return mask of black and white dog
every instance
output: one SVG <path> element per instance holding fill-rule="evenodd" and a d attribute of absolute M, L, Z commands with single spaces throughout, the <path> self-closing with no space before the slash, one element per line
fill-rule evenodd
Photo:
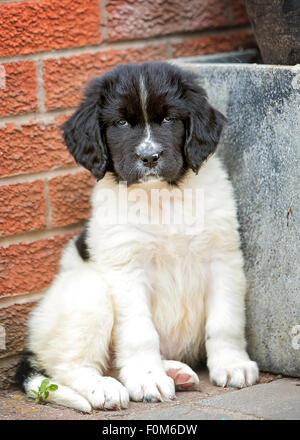
<path fill-rule="evenodd" d="M 246 286 L 232 186 L 218 158 L 214 155 L 225 118 L 207 102 L 205 91 L 199 86 L 195 75 L 170 64 L 156 63 L 122 65 L 92 81 L 87 88 L 86 97 L 75 113 L 64 125 L 64 139 L 76 161 L 91 171 L 97 180 L 92 196 L 92 214 L 86 228 L 77 240 L 71 241 L 62 256 L 60 272 L 48 291 L 32 313 L 29 322 L 28 352 L 18 371 L 19 382 L 29 397 L 33 397 L 45 376 L 58 385 L 57 391 L 51 392 L 47 400 L 87 412 L 94 408 L 106 409 L 127 408 L 129 400 L 153 402 L 174 399 L 175 389 L 187 389 L 199 383 L 198 377 L 191 368 L 206 357 L 211 381 L 220 386 L 244 387 L 254 384 L 258 378 L 258 367 L 246 354 L 244 301 Z M 193 204 L 185 204 L 184 215 L 194 220 L 189 222 L 153 221 L 153 211 L 160 217 L 167 201 L 171 212 L 176 213 L 176 203 L 187 189 L 191 199 L 195 190 L 201 191 L 201 207 L 195 220 Z M 139 222 L 134 214 L 125 218 L 115 213 L 120 204 L 127 205 L 127 212 L 142 212 Z M 110 217 L 103 221 L 107 212 L 115 212 Z M 152 192 L 164 195 L 152 199 Z"/>

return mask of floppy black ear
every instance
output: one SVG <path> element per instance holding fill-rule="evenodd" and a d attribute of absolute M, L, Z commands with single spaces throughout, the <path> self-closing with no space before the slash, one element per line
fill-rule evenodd
<path fill-rule="evenodd" d="M 186 125 L 186 139 L 184 149 L 187 163 L 197 175 L 200 166 L 209 156 L 215 152 L 221 133 L 223 125 L 226 119 L 219 111 L 215 109 L 207 102 L 207 98 L 204 91 L 201 87 L 197 86 L 187 93 L 187 102 L 190 109 L 189 116 Z"/>
<path fill-rule="evenodd" d="M 104 177 L 108 163 L 108 158 L 107 151 L 101 132 L 99 120 L 99 106 L 96 97 L 89 96 L 79 107 L 75 113 L 62 125 L 64 140 L 70 152 L 74 157 L 77 162 L 92 172 L 98 181 Z"/>

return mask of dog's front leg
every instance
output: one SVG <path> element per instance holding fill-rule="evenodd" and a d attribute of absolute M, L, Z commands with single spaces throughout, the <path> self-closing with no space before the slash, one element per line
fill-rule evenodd
<path fill-rule="evenodd" d="M 244 301 L 246 286 L 245 279 L 242 267 L 241 257 L 239 253 L 231 253 L 225 258 L 217 259 L 211 263 L 211 272 L 208 295 L 206 301 L 206 340 L 207 362 L 210 374 L 211 381 L 217 385 L 222 386 L 231 386 L 240 388 L 254 384 L 258 379 L 258 368 L 255 362 L 251 361 L 246 351 L 246 343 L 244 334 L 245 320 L 245 308 Z"/>
<path fill-rule="evenodd" d="M 173 379 L 166 374 L 162 361 L 160 353 L 160 345 L 159 336 L 153 324 L 151 314 L 149 292 L 145 278 L 136 270 L 125 276 L 116 275 L 115 280 L 118 279 L 118 286 L 115 282 L 113 287 L 116 316 L 113 341 L 114 346 L 116 366 L 119 371 L 119 379 L 128 390 L 131 400 L 151 402 L 162 401 L 174 399 L 175 395 L 175 388 Z"/>

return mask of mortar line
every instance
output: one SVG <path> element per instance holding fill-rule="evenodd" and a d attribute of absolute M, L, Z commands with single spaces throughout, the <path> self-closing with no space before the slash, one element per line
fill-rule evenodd
<path fill-rule="evenodd" d="M 104 42 L 105 41 L 107 40 L 107 19 L 106 4 L 106 0 L 99 0 L 99 4 L 100 14 L 101 19 L 100 24 L 101 36 Z"/>
<path fill-rule="evenodd" d="M 44 75 L 43 68 L 43 61 L 39 59 L 40 60 L 36 60 L 37 72 L 37 85 L 38 89 L 37 91 L 38 105 L 38 109 L 39 113 L 44 113 L 46 112 L 45 101 L 45 95 L 44 84 L 43 73 Z"/>
<path fill-rule="evenodd" d="M 45 199 L 46 209 L 46 228 L 49 229 L 52 227 L 52 210 L 50 197 L 49 192 L 48 177 L 46 177 L 43 182 L 44 182 Z"/>
<path fill-rule="evenodd" d="M 29 2 L 33 0 L 0 0 L 0 4 L 4 4 L 13 3 Z"/>
<path fill-rule="evenodd" d="M 4 116 L 0 118 L 0 129 L 5 127 L 6 124 L 13 124 L 19 127 L 28 123 L 35 121 L 40 123 L 40 125 L 49 125 L 55 122 L 55 119 L 60 116 L 67 116 L 76 110 L 76 106 L 73 107 L 69 107 L 62 109 L 48 110 L 44 112 L 42 111 L 31 112 L 24 114 L 14 115 L 10 115 Z"/>
<path fill-rule="evenodd" d="M 37 301 L 41 298 L 46 290 L 46 289 L 41 290 L 43 291 L 34 292 L 19 294 L 0 296 L 0 309 L 2 309 L 14 306 L 14 305 L 18 305 L 25 304 Z"/>
<path fill-rule="evenodd" d="M 174 51 L 173 46 L 172 48 L 172 43 L 173 42 L 169 41 L 165 43 L 166 45 L 166 49 L 167 59 L 172 59 Z"/>
<path fill-rule="evenodd" d="M 229 33 L 237 33 L 243 31 L 251 31 L 251 27 L 250 24 L 243 24 L 232 27 L 211 28 L 199 31 L 183 32 L 160 36 L 155 36 L 148 38 L 124 39 L 121 41 L 105 41 L 101 43 L 69 48 L 55 49 L 48 51 L 41 51 L 28 54 L 23 54 L 0 57 L 0 64 L 22 61 L 32 61 L 52 59 L 57 59 L 85 54 L 90 54 L 114 50 L 126 50 L 142 48 L 149 46 L 153 45 L 170 43 L 188 40 L 189 39 L 205 37 L 211 37 Z"/>
<path fill-rule="evenodd" d="M 54 227 L 47 229 L 30 231 L 24 232 L 9 236 L 0 238 L 0 248 L 7 248 L 12 245 L 25 244 L 29 244 L 35 242 L 39 240 L 44 240 L 73 233 L 80 232 L 83 227 L 84 227 L 85 221 L 82 221 L 74 224 L 58 227 Z"/>
<path fill-rule="evenodd" d="M 9 176 L 5 176 L 0 178 L 0 186 L 12 185 L 20 183 L 30 183 L 40 179 L 47 179 L 49 180 L 56 177 L 69 175 L 71 174 L 75 174 L 82 171 L 87 171 L 81 166 L 74 165 L 69 167 L 61 167 L 43 170 L 38 172 L 24 173 L 16 175 Z"/>
<path fill-rule="evenodd" d="M 230 0 L 225 0 L 225 4 L 226 12 L 225 11 L 227 21 L 229 24 L 230 25 L 231 25 L 233 20 L 232 7 L 232 1 Z"/>

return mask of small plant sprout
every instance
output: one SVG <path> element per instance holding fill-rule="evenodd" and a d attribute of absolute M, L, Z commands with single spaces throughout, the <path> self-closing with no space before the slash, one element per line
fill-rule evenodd
<path fill-rule="evenodd" d="M 49 397 L 49 393 L 52 392 L 56 391 L 58 389 L 58 385 L 54 384 L 50 384 L 50 380 L 51 379 L 48 378 L 44 379 L 38 389 L 38 391 L 32 390 L 31 390 L 37 397 L 35 401 L 37 402 L 35 403 L 45 403 L 46 399 Z"/>

